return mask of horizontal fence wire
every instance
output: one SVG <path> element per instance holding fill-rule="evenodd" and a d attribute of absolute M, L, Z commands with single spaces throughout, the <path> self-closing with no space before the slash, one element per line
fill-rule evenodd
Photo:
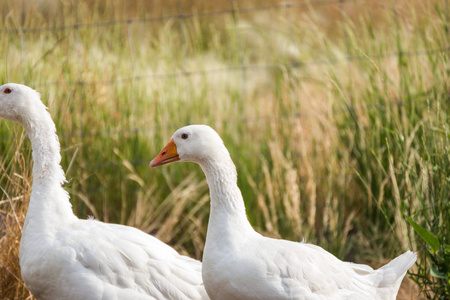
<path fill-rule="evenodd" d="M 240 59 L 240 64 L 235 66 L 197 70 L 186 70 L 163 73 L 139 74 L 127 77 L 119 77 L 106 80 L 64 80 L 44 82 L 36 82 L 30 83 L 33 87 L 61 85 L 79 86 L 94 85 L 112 85 L 127 82 L 174 78 L 180 78 L 220 74 L 230 72 L 257 72 L 263 69 L 296 69 L 314 66 L 324 66 L 355 62 L 362 62 L 368 60 L 379 60 L 403 57 L 412 57 L 434 55 L 450 52 L 450 46 L 437 49 L 402 51 L 398 48 L 398 51 L 381 54 L 351 55 L 348 46 L 347 35 L 344 29 L 344 34 L 346 50 L 346 55 L 340 58 L 300 61 L 296 61 L 285 64 L 279 63 L 257 64 L 245 64 Z M 175 19 L 182 20 L 223 15 L 229 15 L 234 18 L 236 14 L 250 14 L 273 10 L 288 10 L 296 8 L 332 5 L 338 3 L 341 10 L 344 3 L 349 2 L 365 2 L 369 0 L 317 0 L 319 1 L 291 2 L 269 5 L 239 8 L 235 5 L 230 9 L 192 13 L 182 13 L 180 6 L 177 14 L 159 17 L 137 18 L 131 18 L 99 22 L 69 24 L 69 25 L 29 28 L 24 27 L 25 14 L 22 10 L 21 23 L 22 28 L 6 28 L 0 29 L 0 34 L 20 34 L 23 61 L 26 54 L 24 48 L 27 34 L 73 30 L 77 33 L 79 29 L 118 26 L 128 26 L 132 24 L 163 22 Z M 60 132 L 59 135 L 62 139 L 76 137 L 89 137 L 118 135 L 123 136 L 165 129 L 176 129 L 187 124 L 171 124 L 164 126 L 160 125 L 122 129 L 110 129 L 83 131 L 77 130 L 73 132 Z M 227 122 L 236 122 L 245 123 L 264 122 L 281 119 L 296 119 L 310 117 L 300 113 L 293 113 L 289 115 L 279 116 L 272 115 L 258 116 L 251 118 L 239 117 L 227 119 Z M 121 165 L 122 161 L 108 161 L 93 164 L 94 167 L 106 167 L 112 165 Z M 130 162 L 135 165 L 149 163 L 143 159 Z M 0 140 L 12 139 L 16 136 L 8 136 L 2 135 Z M 356 109 L 351 105 L 343 110 L 348 111 Z M 394 9 L 394 17 L 397 23 L 398 14 Z M 404 102 L 400 101 L 392 104 L 402 106 Z M 344 23 L 343 11 L 340 23 Z M 23 77 L 25 72 L 22 62 Z"/>
<path fill-rule="evenodd" d="M 345 2 L 368 1 L 366 0 L 320 0 L 318 1 L 312 1 L 296 3 L 284 3 L 271 5 L 241 8 L 237 8 L 215 11 L 204 12 L 185 14 L 178 14 L 159 17 L 137 18 L 130 18 L 122 20 L 116 20 L 88 23 L 79 23 L 67 25 L 35 28 L 19 28 L 7 29 L 3 28 L 0 32 L 7 33 L 31 33 L 49 31 L 63 31 L 83 28 L 86 27 L 90 28 L 101 27 L 106 27 L 127 24 L 161 22 L 176 19 L 183 19 L 198 18 L 222 15 L 231 15 L 235 13 L 244 14 L 256 13 L 276 9 L 288 9 L 304 7 L 319 6 L 334 4 Z"/>
<path fill-rule="evenodd" d="M 163 73 L 158 73 L 139 75 L 127 77 L 121 77 L 104 80 L 91 80 L 87 81 L 83 80 L 71 81 L 62 80 L 49 82 L 33 82 L 32 85 L 37 87 L 41 86 L 62 85 L 60 84 L 73 85 L 112 85 L 116 83 L 123 83 L 135 81 L 143 81 L 151 79 L 161 79 L 210 75 L 232 72 L 239 72 L 243 70 L 250 71 L 259 71 L 262 69 L 282 69 L 286 68 L 291 69 L 296 69 L 305 67 L 333 65 L 344 63 L 350 61 L 363 61 L 371 59 L 375 60 L 379 60 L 403 56 L 404 57 L 413 57 L 429 55 L 435 55 L 441 53 L 446 53 L 450 52 L 450 47 L 445 47 L 447 48 L 424 50 L 394 52 L 382 54 L 374 55 L 346 56 L 342 58 L 323 60 L 295 61 L 287 64 L 268 64 L 254 65 L 250 64 L 239 66 L 233 66 L 220 68 L 206 69 L 190 71 L 182 71 Z"/>

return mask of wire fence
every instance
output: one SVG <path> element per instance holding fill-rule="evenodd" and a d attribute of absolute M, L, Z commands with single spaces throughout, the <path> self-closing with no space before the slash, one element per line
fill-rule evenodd
<path fill-rule="evenodd" d="M 110 85 L 124 82 L 163 79 L 170 77 L 186 77 L 218 73 L 231 72 L 258 71 L 262 69 L 274 69 L 282 67 L 293 68 L 299 68 L 311 66 L 329 65 L 371 59 L 377 60 L 395 57 L 405 57 L 431 55 L 450 51 L 450 46 L 439 49 L 417 50 L 404 51 L 398 44 L 396 52 L 374 55 L 351 55 L 348 35 L 345 26 L 345 3 L 360 3 L 364 5 L 371 0 L 326 0 L 310 1 L 298 3 L 292 2 L 261 6 L 238 8 L 234 0 L 230 0 L 233 4 L 233 9 L 220 10 L 185 14 L 181 11 L 181 0 L 179 0 L 179 13 L 174 15 L 144 18 L 133 18 L 87 23 L 78 23 L 61 26 L 30 28 L 24 27 L 25 19 L 25 14 L 23 10 L 21 20 L 22 28 L 6 29 L 0 29 L 0 34 L 20 34 L 21 42 L 22 75 L 25 76 L 24 63 L 26 55 L 26 48 L 27 34 L 47 32 L 66 31 L 74 31 L 76 35 L 81 28 L 90 28 L 120 26 L 127 26 L 140 23 L 165 22 L 171 20 L 178 20 L 180 24 L 180 33 L 183 56 L 186 61 L 186 49 L 185 34 L 182 27 L 183 21 L 187 19 L 207 17 L 221 15 L 229 15 L 233 17 L 235 27 L 237 27 L 236 15 L 249 14 L 255 14 L 272 10 L 285 10 L 289 20 L 289 10 L 301 7 L 312 7 L 338 4 L 341 16 L 339 25 L 342 29 L 346 52 L 346 57 L 335 59 L 300 61 L 292 61 L 287 64 L 245 64 L 242 55 L 242 50 L 238 40 L 239 65 L 219 68 L 196 70 L 187 70 L 184 63 L 183 71 L 135 75 L 128 77 L 112 78 L 108 80 L 87 80 L 66 81 L 32 82 L 33 86 L 58 85 L 62 83 L 70 85 Z M 399 15 L 396 8 L 395 0 L 391 0 L 392 5 L 391 9 L 395 22 L 397 41 L 399 43 Z M 448 0 L 445 0 L 445 7 L 447 7 Z M 75 5 L 75 16 L 77 14 Z"/>
<path fill-rule="evenodd" d="M 450 46 L 438 49 L 416 50 L 403 50 L 400 44 L 399 17 L 395 0 L 391 0 L 391 6 L 390 11 L 395 21 L 395 27 L 397 43 L 396 51 L 377 55 L 351 55 L 349 38 L 346 27 L 346 3 L 365 5 L 371 0 L 323 0 L 299 2 L 289 2 L 267 5 L 240 8 L 235 0 L 230 0 L 231 9 L 217 10 L 192 13 L 182 13 L 182 0 L 178 0 L 178 10 L 177 14 L 158 17 L 138 18 L 129 18 L 88 23 L 78 22 L 78 10 L 76 4 L 74 8 L 75 23 L 58 26 L 54 26 L 31 28 L 25 27 L 25 19 L 24 2 L 22 6 L 21 28 L 6 28 L 0 29 L 0 34 L 7 35 L 19 35 L 21 46 L 21 56 L 22 80 L 25 84 L 25 66 L 27 38 L 28 34 L 40 34 L 48 32 L 74 32 L 76 40 L 79 70 L 78 79 L 66 81 L 50 81 L 27 83 L 33 87 L 46 86 L 52 86 L 64 84 L 72 86 L 101 85 L 113 85 L 126 82 L 154 80 L 165 80 L 169 78 L 183 78 L 233 72 L 240 72 L 242 85 L 245 85 L 249 72 L 258 72 L 262 70 L 287 68 L 288 69 L 296 69 L 314 66 L 323 66 L 341 64 L 348 64 L 348 73 L 351 74 L 350 67 L 351 62 L 364 61 L 368 59 L 377 60 L 392 58 L 412 57 L 443 54 L 450 52 Z M 338 5 L 340 16 L 338 23 L 341 28 L 345 46 L 345 56 L 340 58 L 334 58 L 303 61 L 297 60 L 282 64 L 278 63 L 250 64 L 244 63 L 242 42 L 239 38 L 239 34 L 236 30 L 237 39 L 238 65 L 216 68 L 191 70 L 186 67 L 186 34 L 183 28 L 183 22 L 189 19 L 228 15 L 232 18 L 235 30 L 238 26 L 238 15 L 258 14 L 269 11 L 282 10 L 288 22 L 292 17 L 291 10 L 300 7 L 311 8 L 330 5 Z M 123 26 L 127 28 L 131 46 L 134 38 L 130 30 L 130 25 L 158 22 L 165 22 L 176 19 L 180 24 L 179 29 L 184 61 L 182 71 L 178 71 L 162 73 L 136 74 L 135 67 L 134 49 L 131 49 L 131 63 L 132 75 L 127 77 L 116 77 L 105 80 L 84 80 L 82 76 L 82 58 L 79 51 L 81 44 L 79 34 L 80 29 L 93 29 L 101 27 Z M 150 128 L 144 128 L 136 127 L 131 129 L 115 130 L 102 130 L 80 131 L 68 133 L 60 133 L 60 137 L 87 136 L 92 136 L 120 134 L 133 134 L 148 130 L 161 129 L 161 125 Z M 229 120 L 232 122 L 265 122 L 275 116 L 270 115 L 254 118 L 235 118 Z M 304 118 L 303 114 L 293 114 L 290 118 Z M 445 0 L 445 11 L 447 14 L 448 1 Z M 448 16 L 446 15 L 446 27 L 448 23 Z M 139 164 L 144 162 L 137 161 L 133 163 Z M 283 119 L 287 116 L 277 116 Z M 174 130 L 176 125 L 170 125 Z"/>

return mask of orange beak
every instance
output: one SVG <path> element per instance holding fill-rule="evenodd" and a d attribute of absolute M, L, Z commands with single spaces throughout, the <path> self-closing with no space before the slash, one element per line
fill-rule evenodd
<path fill-rule="evenodd" d="M 172 138 L 169 142 L 161 151 L 150 163 L 150 167 L 155 167 L 163 165 L 171 162 L 178 161 L 180 160 L 178 155 L 176 146 L 173 139 Z"/>

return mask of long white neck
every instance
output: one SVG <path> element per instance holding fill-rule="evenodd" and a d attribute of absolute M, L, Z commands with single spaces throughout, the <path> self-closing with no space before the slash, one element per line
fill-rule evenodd
<path fill-rule="evenodd" d="M 228 151 L 225 148 L 220 151 L 220 155 L 216 155 L 214 159 L 206 159 L 199 163 L 206 176 L 210 191 L 211 203 L 210 217 L 208 227 L 207 240 L 213 240 L 228 243 L 232 243 L 237 242 L 242 235 L 246 235 L 255 232 L 252 227 L 247 218 L 243 198 L 240 190 L 237 184 L 237 174 L 236 169 L 229 155 Z"/>
<path fill-rule="evenodd" d="M 60 145 L 56 133 L 55 126 L 49 114 L 43 105 L 33 113 L 34 115 L 26 119 L 22 123 L 31 141 L 32 147 L 32 154 L 34 162 L 32 191 L 28 210 L 26 218 L 25 229 L 36 230 L 42 230 L 47 232 L 58 225 L 69 222 L 77 219 L 73 213 L 67 192 L 63 189 L 62 185 L 65 181 L 65 177 L 64 172 L 60 165 L 61 158 L 60 151 Z"/>

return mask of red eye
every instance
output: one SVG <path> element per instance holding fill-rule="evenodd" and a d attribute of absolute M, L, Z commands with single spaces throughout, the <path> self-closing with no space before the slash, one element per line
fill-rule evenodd
<path fill-rule="evenodd" d="M 10 94 L 12 91 L 12 89 L 8 88 L 7 87 L 4 91 L 5 94 Z"/>

